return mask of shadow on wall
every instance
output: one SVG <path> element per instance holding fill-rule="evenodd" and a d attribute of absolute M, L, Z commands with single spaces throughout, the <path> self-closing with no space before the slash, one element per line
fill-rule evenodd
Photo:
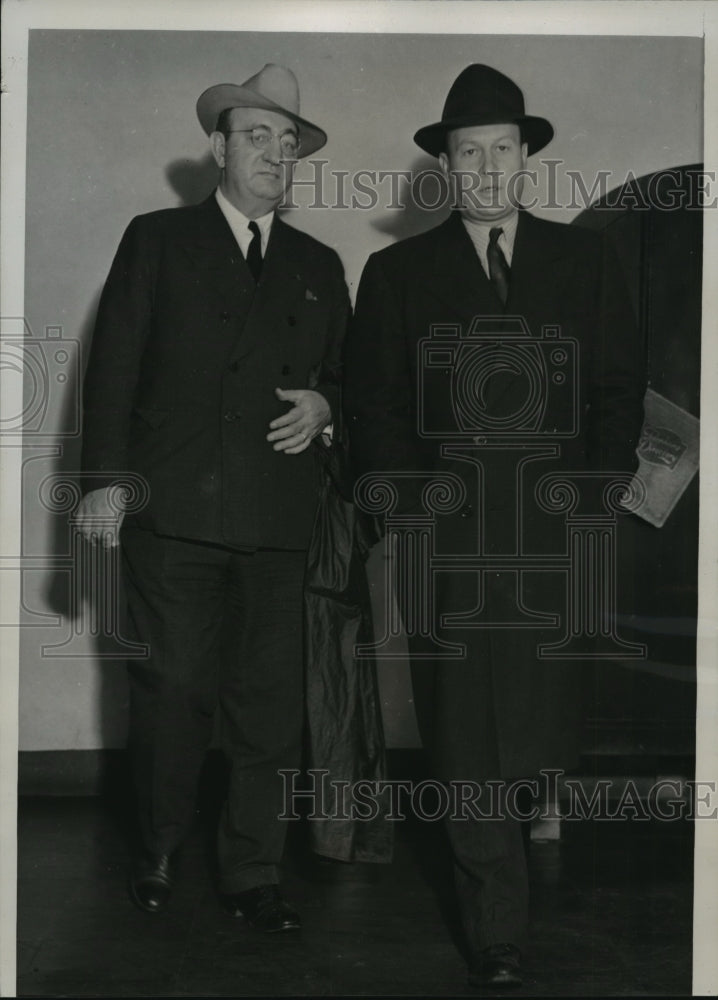
<path fill-rule="evenodd" d="M 41 629 L 42 658 L 59 663 L 84 657 L 98 669 L 96 716 L 102 747 L 124 743 L 128 698 L 124 651 L 128 634 L 117 554 L 111 562 L 97 555 L 90 545 L 75 535 L 70 511 L 64 501 L 72 489 L 58 485 L 50 502 L 40 497 L 40 503 L 48 512 L 48 539 L 44 554 L 52 568 L 47 574 L 44 586 L 44 605 L 48 613 L 58 617 L 55 627 Z M 78 473 L 81 467 L 81 439 L 79 434 L 72 436 L 67 431 L 77 425 L 82 395 L 82 382 L 92 339 L 101 292 L 99 287 L 89 305 L 79 330 L 80 360 L 67 374 L 68 379 L 64 386 L 63 404 L 56 431 L 61 443 L 49 466 L 43 462 L 43 480 L 79 485 Z M 205 199 L 217 184 L 217 167 L 209 153 L 200 160 L 175 160 L 166 167 L 164 175 L 183 205 L 195 204 Z M 26 489 L 32 489 L 33 471 L 29 468 L 33 455 L 29 454 Z M 98 572 L 104 581 L 110 572 L 116 583 L 98 585 Z M 113 591 L 111 609 L 102 606 L 108 597 L 108 589 Z M 108 612 L 111 618 L 109 634 L 104 628 Z M 28 624 L 33 624 L 32 611 L 27 610 Z M 38 625 L 51 625 L 49 621 L 36 620 Z"/>
<path fill-rule="evenodd" d="M 182 206 L 197 204 L 206 199 L 217 185 L 218 177 L 218 168 L 210 152 L 198 160 L 183 158 L 173 161 L 166 167 L 165 172 L 166 179 L 180 199 Z"/>
<path fill-rule="evenodd" d="M 67 662 L 97 664 L 100 673 L 97 688 L 96 718 L 103 746 L 112 746 L 123 740 L 128 698 L 123 658 L 115 636 L 104 632 L 102 625 L 107 610 L 101 605 L 112 589 L 98 584 L 96 552 L 74 530 L 72 513 L 80 491 L 81 437 L 72 430 L 80 425 L 82 381 L 101 293 L 99 287 L 93 296 L 78 332 L 80 351 L 77 364 L 67 369 L 62 408 L 55 430 L 58 440 L 51 463 L 42 462 L 43 482 L 36 484 L 40 506 L 46 511 L 48 536 L 43 555 L 51 569 L 46 573 L 43 604 L 49 614 L 57 615 L 57 623 L 37 621 L 38 625 L 53 625 L 38 632 L 43 662 L 60 667 Z M 122 616 L 122 594 L 115 591 L 111 615 L 120 636 L 126 635 Z M 33 489 L 34 473 L 28 467 L 33 459 L 30 452 L 23 487 L 26 494 Z M 23 537 L 23 548 L 33 552 L 33 539 Z"/>
<path fill-rule="evenodd" d="M 439 224 L 448 214 L 449 206 L 439 180 L 440 172 L 436 160 L 427 156 L 419 156 L 409 166 L 410 179 L 400 182 L 398 193 L 394 191 L 389 180 L 379 185 L 380 197 L 379 208 L 384 207 L 384 214 L 370 220 L 371 228 L 398 241 L 417 235 Z M 200 159 L 181 158 L 171 162 L 165 169 L 166 179 L 184 206 L 199 203 L 208 197 L 218 183 L 218 169 L 210 152 Z"/>
<path fill-rule="evenodd" d="M 383 234 L 389 235 L 397 242 L 422 233 L 438 225 L 448 216 L 449 204 L 438 178 L 440 174 L 437 160 L 427 156 L 419 156 L 409 166 L 411 180 L 400 185 L 396 208 L 388 208 L 385 214 L 371 222 L 371 226 Z M 381 184 L 379 190 L 385 193 L 384 204 L 392 204 L 392 192 Z"/>

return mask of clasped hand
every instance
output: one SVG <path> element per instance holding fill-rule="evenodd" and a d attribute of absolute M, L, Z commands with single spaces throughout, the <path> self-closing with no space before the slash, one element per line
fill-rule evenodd
<path fill-rule="evenodd" d="M 289 411 L 271 422 L 267 441 L 271 442 L 275 451 L 283 451 L 287 454 L 299 454 L 309 446 L 313 438 L 327 427 L 331 420 L 331 410 L 325 398 L 319 393 L 309 389 L 285 390 L 278 388 L 274 391 L 280 400 L 294 403 Z M 102 544 L 106 549 L 117 546 L 124 512 L 116 506 L 118 497 L 110 487 L 90 491 L 81 501 L 75 515 L 75 523 L 81 533 L 88 541 Z"/>
<path fill-rule="evenodd" d="M 267 439 L 272 444 L 275 451 L 282 451 L 290 455 L 298 454 L 308 448 L 313 438 L 325 430 L 331 420 L 331 410 L 327 401 L 319 392 L 308 389 L 284 390 L 276 387 L 275 392 L 278 399 L 293 403 L 292 408 L 286 413 L 272 421 Z"/>

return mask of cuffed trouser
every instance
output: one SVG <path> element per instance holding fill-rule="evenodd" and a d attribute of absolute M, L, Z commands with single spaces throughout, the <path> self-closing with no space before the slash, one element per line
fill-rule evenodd
<path fill-rule="evenodd" d="M 524 843 L 519 820 L 509 815 L 494 819 L 447 819 L 446 827 L 453 853 L 455 881 L 465 935 L 471 952 L 476 952 L 495 944 L 510 943 L 519 948 L 524 947 L 528 912 L 528 881 Z"/>
<path fill-rule="evenodd" d="M 475 815 L 467 808 L 455 817 L 447 816 L 445 824 L 453 856 L 455 882 L 465 936 L 470 951 L 475 954 L 492 945 L 508 943 L 522 949 L 526 937 L 528 914 L 528 877 L 521 821 L 503 806 L 488 809 L 482 805 L 476 812 L 487 812 L 487 816 Z M 412 664 L 412 683 L 418 727 L 435 776 L 446 782 L 470 783 L 478 793 L 479 803 L 490 803 L 494 798 L 485 783 L 476 780 L 476 772 L 480 767 L 498 770 L 495 725 L 492 712 L 488 710 L 483 723 L 489 728 L 486 734 L 487 760 L 476 762 L 469 748 L 462 763 L 454 752 L 447 757 L 453 762 L 448 773 L 442 731 L 436 726 L 438 693 L 434 664 L 416 659 Z M 409 639 L 409 651 L 423 652 L 420 641 Z M 502 803 L 504 796 L 498 795 L 498 801 Z"/>
<path fill-rule="evenodd" d="M 299 767 L 303 716 L 302 604 L 306 552 L 271 550 L 242 552 L 219 546 L 164 537 L 130 526 L 122 531 L 123 566 L 130 622 L 137 640 L 151 647 L 148 659 L 130 661 L 130 742 L 138 801 L 140 828 L 145 849 L 154 854 L 172 853 L 184 839 L 194 810 L 199 772 L 211 738 L 217 703 L 221 711 L 221 743 L 230 765 L 229 790 L 217 833 L 221 891 L 234 892 L 278 881 L 287 823 L 278 819 L 283 810 L 283 782 L 279 770 Z"/>

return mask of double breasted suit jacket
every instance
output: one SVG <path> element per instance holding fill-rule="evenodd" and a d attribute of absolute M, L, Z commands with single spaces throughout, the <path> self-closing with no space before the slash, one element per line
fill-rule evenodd
<path fill-rule="evenodd" d="M 458 214 L 428 232 L 389 247 L 369 258 L 359 287 L 354 320 L 345 351 L 345 406 L 356 472 L 452 472 L 464 482 L 465 501 L 458 510 L 436 518 L 436 551 L 442 555 L 563 554 L 566 536 L 565 517 L 547 513 L 536 501 L 536 482 L 546 473 L 574 471 L 632 472 L 636 468 L 635 449 L 641 427 L 645 384 L 643 352 L 627 292 L 616 260 L 599 236 L 577 228 L 541 220 L 522 210 L 518 221 L 506 306 L 501 303 Z M 577 663 L 538 658 L 537 644 L 561 638 L 537 616 L 534 627 L 516 627 L 516 607 L 541 615 L 563 615 L 567 581 L 556 571 L 515 571 L 441 572 L 435 575 L 434 616 L 436 634 L 448 642 L 466 645 L 462 660 L 420 660 L 413 665 L 418 719 L 424 740 L 432 744 L 436 767 L 444 778 L 480 779 L 528 775 L 543 767 L 567 767 L 575 763 L 577 735 Z M 398 513 L 419 511 L 419 486 L 409 478 L 400 487 Z M 471 330 L 496 330 L 478 361 Z M 430 658 L 422 636 L 409 637 L 410 652 Z M 446 615 L 465 616 L 465 623 L 446 627 Z M 516 320 L 523 322 L 529 341 L 516 337 Z M 538 394 L 535 408 L 527 404 L 532 392 Z M 507 428 L 505 443 L 495 429 Z"/>
<path fill-rule="evenodd" d="M 84 387 L 83 469 L 112 478 L 128 471 L 146 477 L 151 499 L 134 521 L 161 534 L 244 548 L 264 547 L 302 549 L 309 543 L 322 472 L 315 445 L 294 456 L 274 451 L 266 438 L 270 422 L 289 408 L 275 397 L 275 388 L 314 388 L 328 399 L 334 418 L 338 418 L 340 353 L 350 307 L 342 267 L 336 252 L 274 217 L 259 284 L 255 284 L 230 228 L 213 195 L 200 205 L 156 212 L 133 219 L 124 235 L 102 294 Z"/>

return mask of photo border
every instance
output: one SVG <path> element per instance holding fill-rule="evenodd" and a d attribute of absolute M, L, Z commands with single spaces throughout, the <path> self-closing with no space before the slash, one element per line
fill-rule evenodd
<path fill-rule="evenodd" d="M 131 0 L 122 4 L 98 4 L 88 0 L 6 0 L 2 8 L 3 31 L 1 260 L 0 299 L 4 316 L 24 316 L 26 110 L 27 106 L 28 33 L 32 28 L 205 31 L 318 32 L 354 33 L 358 32 L 451 34 L 461 32 L 480 34 L 702 36 L 705 44 L 704 108 L 704 161 L 707 170 L 718 168 L 718 141 L 718 119 L 718 8 L 708 0 L 576 0 L 489 2 L 482 0 L 376 0 L 370 3 L 351 0 L 289 0 L 229 2 L 216 0 L 201 7 L 187 0 Z M 718 497 L 718 344 L 716 332 L 718 309 L 718 212 L 706 212 L 704 234 L 701 385 L 701 458 L 697 659 L 696 781 L 718 781 L 718 533 L 712 524 Z M 0 769 L 0 996 L 14 996 L 16 960 L 16 814 L 17 792 L 19 629 L 0 628 L 1 690 Z M 693 994 L 718 994 L 718 820 L 695 823 L 694 931 L 693 938 Z M 20 470 L 23 450 L 18 446 L 0 452 L 0 551 L 19 551 L 21 520 Z M 20 574 L 5 574 L 0 591 L 0 610 L 15 611 L 20 603 Z M 18 413 L 18 382 L 5 380 L 0 400 L 3 413 Z"/>

